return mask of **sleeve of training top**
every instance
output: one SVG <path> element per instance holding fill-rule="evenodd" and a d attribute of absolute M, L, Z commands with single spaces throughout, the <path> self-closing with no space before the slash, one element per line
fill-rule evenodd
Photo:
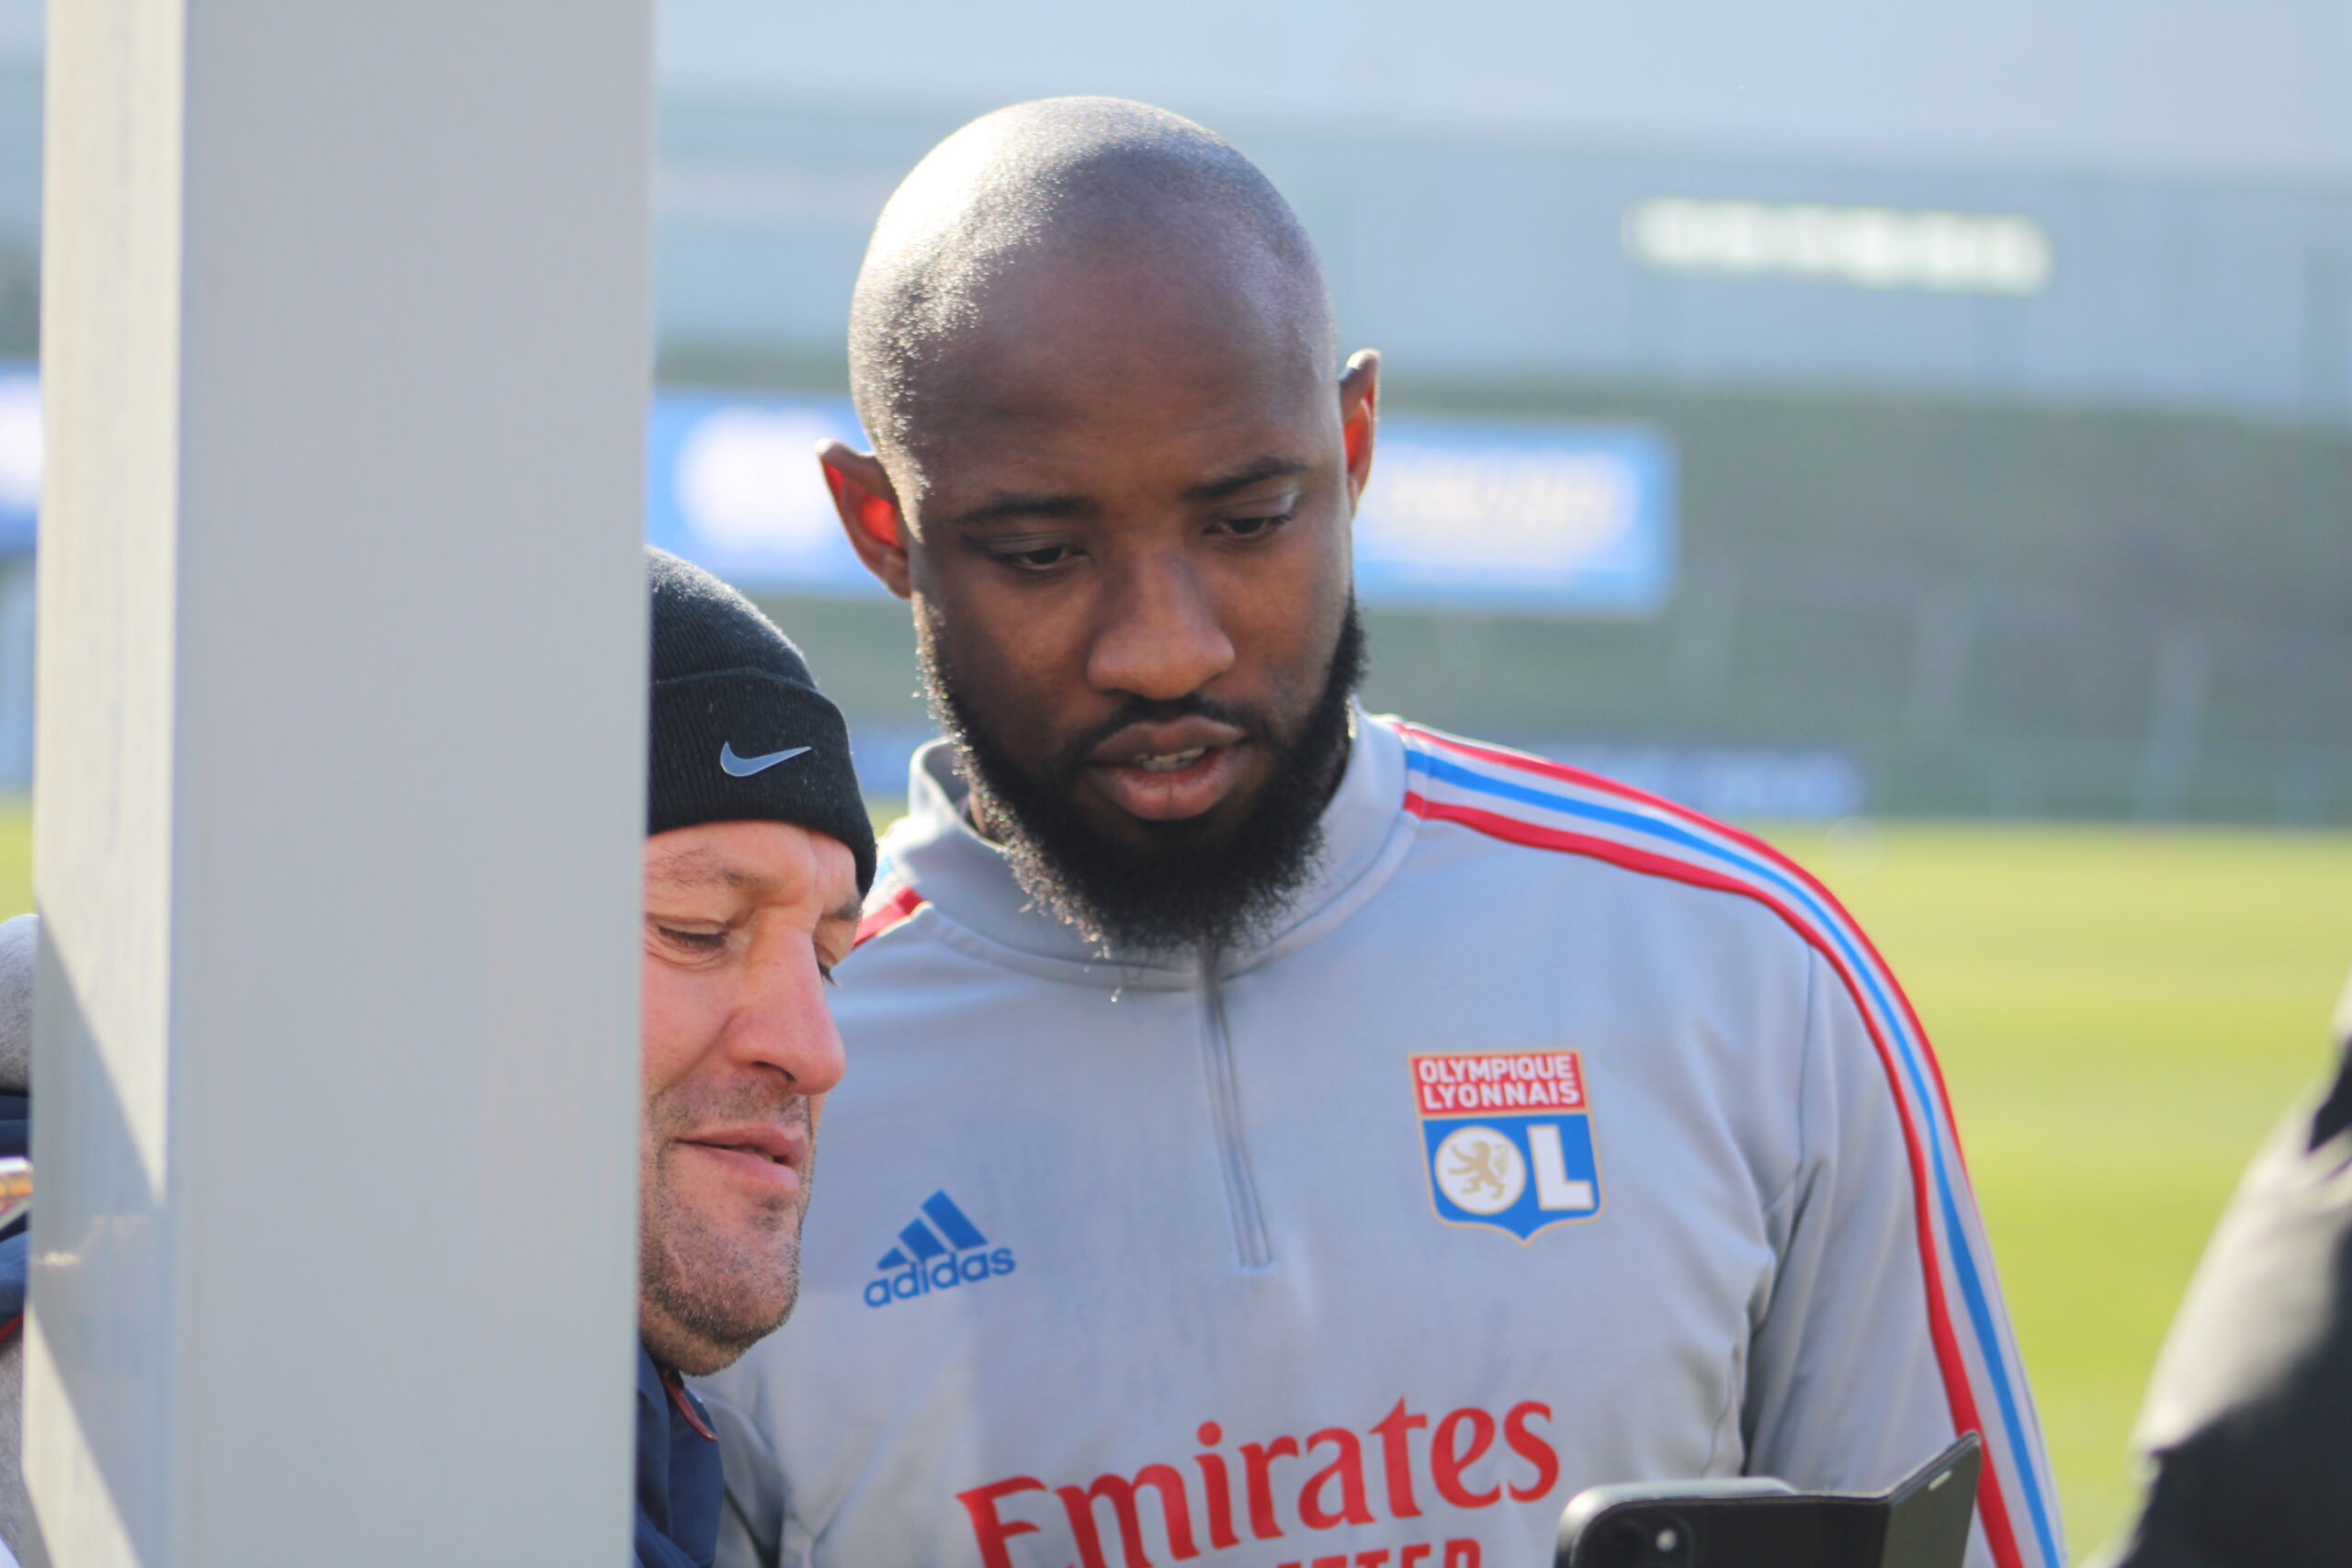
<path fill-rule="evenodd" d="M 1889 976 L 1863 976 L 1815 953 L 1812 962 L 1797 1168 L 1768 1213 L 1780 1261 L 1751 1344 L 1743 1420 L 1747 1471 L 1824 1490 L 1879 1490 L 1947 1446 L 1960 1429 L 1978 1429 L 1987 1451 L 1969 1568 L 2057 1568 L 2063 1559 L 2038 1426 L 2022 1378 L 1934 1065 Z"/>

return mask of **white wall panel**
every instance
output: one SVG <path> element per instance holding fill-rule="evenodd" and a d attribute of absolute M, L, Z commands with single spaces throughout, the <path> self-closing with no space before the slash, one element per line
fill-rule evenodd
<path fill-rule="evenodd" d="M 51 16 L 43 349 L 51 450 L 42 523 L 37 849 L 47 941 L 38 998 L 39 1170 L 28 1378 L 29 1480 L 55 1556 L 67 1564 L 193 1568 L 613 1563 L 627 1560 L 634 1315 L 637 862 L 642 829 L 644 605 L 639 519 L 646 393 L 650 24 L 645 0 L 77 0 Z"/>

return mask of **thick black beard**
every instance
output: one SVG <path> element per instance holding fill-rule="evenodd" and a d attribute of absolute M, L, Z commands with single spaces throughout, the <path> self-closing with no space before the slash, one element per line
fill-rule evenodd
<path fill-rule="evenodd" d="M 957 750 L 979 825 L 1005 852 L 1023 889 L 1089 942 L 1107 952 L 1139 955 L 1238 952 L 1269 931 L 1314 876 L 1324 843 L 1321 818 L 1346 763 L 1352 697 L 1364 673 L 1365 640 L 1359 615 L 1351 601 L 1318 696 L 1304 716 L 1285 728 L 1272 716 L 1233 708 L 1195 694 L 1160 704 L 1134 698 L 1041 770 L 1021 763 L 979 726 L 930 635 L 919 638 L 923 672 L 934 712 Z M 1138 822 L 1145 842 L 1117 840 L 1100 834 L 1073 803 L 1077 784 L 1091 749 L 1129 724 L 1196 715 L 1236 726 L 1272 753 L 1272 768 L 1241 818 L 1227 826 L 1205 829 L 1199 821 Z"/>

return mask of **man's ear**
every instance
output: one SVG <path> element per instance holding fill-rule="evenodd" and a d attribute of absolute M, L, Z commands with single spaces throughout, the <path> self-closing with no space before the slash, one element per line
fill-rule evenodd
<path fill-rule="evenodd" d="M 1371 472 L 1376 432 L 1380 358 L 1376 350 L 1365 349 L 1352 355 L 1343 372 L 1339 387 L 1346 467 L 1351 507 L 1359 502 Z"/>
<path fill-rule="evenodd" d="M 903 600 L 910 596 L 907 531 L 893 486 L 880 461 L 874 454 L 858 452 L 839 440 L 828 439 L 820 444 L 816 455 L 849 540 L 864 565 L 896 596 Z"/>

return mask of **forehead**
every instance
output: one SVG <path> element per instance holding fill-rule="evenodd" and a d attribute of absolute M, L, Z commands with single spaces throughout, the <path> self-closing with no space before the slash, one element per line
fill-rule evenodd
<path fill-rule="evenodd" d="M 1338 446 L 1338 412 L 1317 308 L 1246 258 L 1186 264 L 1171 254 L 1080 254 L 1037 257 L 1000 276 L 976 301 L 972 320 L 916 378 L 906 407 L 906 446 L 926 491 L 964 490 L 977 484 L 1030 484 L 1090 476 L 1106 483 L 1158 478 L 1186 482 L 1233 468 L 1236 459 L 1276 455 L 1313 462 Z"/>
<path fill-rule="evenodd" d="M 828 908 L 856 897 L 855 857 L 846 845 L 800 826 L 771 821 L 704 823 L 650 836 L 645 842 L 644 869 L 649 887 L 722 890 L 752 901 L 812 904 Z"/>

